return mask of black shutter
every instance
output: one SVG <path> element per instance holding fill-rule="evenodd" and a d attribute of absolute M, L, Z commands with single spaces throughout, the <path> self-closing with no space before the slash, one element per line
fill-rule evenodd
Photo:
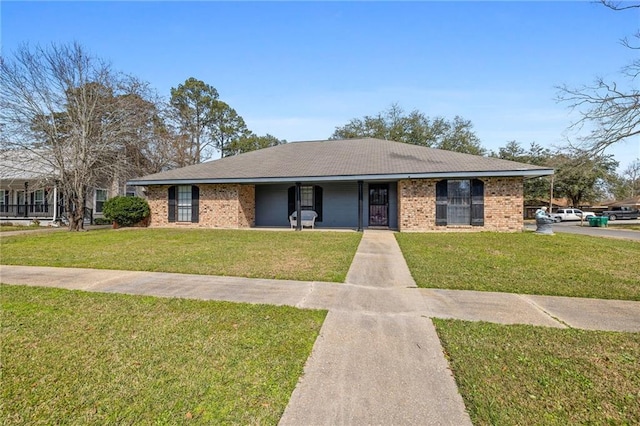
<path fill-rule="evenodd" d="M 44 193 L 44 201 L 43 199 L 44 204 L 43 208 L 43 212 L 48 213 L 48 195 L 49 195 L 47 190 L 45 188 Z"/>
<path fill-rule="evenodd" d="M 289 220 L 289 216 L 296 210 L 295 201 L 295 186 L 292 186 L 288 188 L 288 215 L 287 220 Z"/>
<path fill-rule="evenodd" d="M 35 194 L 36 193 L 32 192 L 30 194 L 30 204 L 29 208 L 31 213 L 33 213 L 35 208 Z"/>
<path fill-rule="evenodd" d="M 191 222 L 194 223 L 198 223 L 199 221 L 199 187 L 194 185 L 193 187 L 192 185 L 192 213 Z"/>
<path fill-rule="evenodd" d="M 323 188 L 319 186 L 314 186 L 314 209 L 318 216 L 316 219 L 316 222 L 322 222 L 323 212 L 322 214 L 323 208 Z"/>
<path fill-rule="evenodd" d="M 176 220 L 176 186 L 170 186 L 168 189 L 168 222 L 175 222 Z"/>
<path fill-rule="evenodd" d="M 448 184 L 447 180 L 441 180 L 436 185 L 436 226 L 447 226 L 447 209 L 448 199 L 447 188 Z"/>
<path fill-rule="evenodd" d="M 477 179 L 473 179 L 471 182 L 471 225 L 476 226 L 484 226 L 484 184 L 481 180 Z"/>

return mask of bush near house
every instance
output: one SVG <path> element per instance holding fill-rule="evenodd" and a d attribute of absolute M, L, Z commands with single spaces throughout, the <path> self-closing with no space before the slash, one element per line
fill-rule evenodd
<path fill-rule="evenodd" d="M 108 220 L 115 222 L 119 226 L 132 226 L 140 222 L 149 216 L 150 212 L 149 205 L 145 199 L 138 197 L 133 197 L 117 196 L 104 202 L 103 213 Z"/>

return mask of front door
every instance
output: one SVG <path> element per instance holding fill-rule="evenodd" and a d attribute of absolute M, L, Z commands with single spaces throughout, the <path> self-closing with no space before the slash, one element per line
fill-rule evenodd
<path fill-rule="evenodd" d="M 388 216 L 389 206 L 389 189 L 388 184 L 369 184 L 369 226 L 389 226 Z"/>

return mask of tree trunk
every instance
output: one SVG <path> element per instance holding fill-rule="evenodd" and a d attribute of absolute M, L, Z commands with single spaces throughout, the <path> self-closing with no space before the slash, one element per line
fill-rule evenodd
<path fill-rule="evenodd" d="M 73 192 L 67 199 L 67 208 L 69 223 L 69 231 L 80 231 L 84 230 L 84 213 L 85 199 L 84 190 L 80 190 L 82 194 L 78 196 L 78 192 Z"/>

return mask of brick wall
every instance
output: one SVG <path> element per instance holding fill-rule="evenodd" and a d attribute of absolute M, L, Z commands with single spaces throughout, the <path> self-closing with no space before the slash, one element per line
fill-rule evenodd
<path fill-rule="evenodd" d="M 191 227 L 214 228 L 247 228 L 255 226 L 255 187 L 251 185 L 227 184 L 203 184 L 198 186 L 200 190 L 199 195 L 199 223 L 183 222 L 168 222 L 168 185 L 148 186 L 147 191 L 147 198 L 151 211 L 150 227 Z"/>
<path fill-rule="evenodd" d="M 480 231 L 495 231 L 514 232 L 523 230 L 523 178 L 483 178 L 484 186 L 484 226 L 459 225 L 435 226 L 436 191 L 435 187 L 438 180 L 428 179 L 406 179 L 398 182 L 398 226 L 400 231 L 408 232 L 439 231 L 471 232 Z"/>
<path fill-rule="evenodd" d="M 524 224 L 523 220 L 524 212 L 523 178 L 488 178 L 483 180 L 485 183 L 485 197 L 484 201 L 485 219 L 485 229 L 495 231 L 522 231 Z"/>

